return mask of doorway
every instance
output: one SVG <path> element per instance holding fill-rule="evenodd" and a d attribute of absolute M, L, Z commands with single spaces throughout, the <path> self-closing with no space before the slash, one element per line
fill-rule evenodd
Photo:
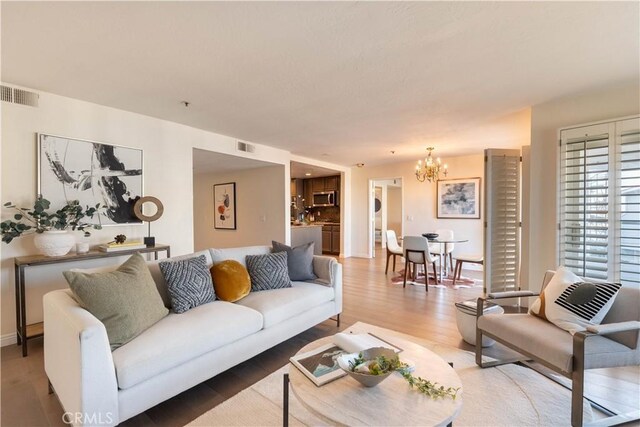
<path fill-rule="evenodd" d="M 401 176 L 395 178 L 379 179 L 369 180 L 370 207 L 369 211 L 370 235 L 369 239 L 370 243 L 369 252 L 371 258 L 381 254 L 386 249 L 387 243 L 387 230 L 393 230 L 398 238 L 402 237 L 404 232 L 403 215 L 403 184 Z"/>

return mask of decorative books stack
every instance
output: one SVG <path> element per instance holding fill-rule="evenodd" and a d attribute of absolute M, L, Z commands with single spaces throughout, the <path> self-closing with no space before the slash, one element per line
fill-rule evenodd
<path fill-rule="evenodd" d="M 98 246 L 99 250 L 103 252 L 114 252 L 128 250 L 132 250 L 146 248 L 146 246 L 143 242 L 139 241 L 129 241 L 122 243 L 115 243 L 115 242 L 104 244 Z"/>

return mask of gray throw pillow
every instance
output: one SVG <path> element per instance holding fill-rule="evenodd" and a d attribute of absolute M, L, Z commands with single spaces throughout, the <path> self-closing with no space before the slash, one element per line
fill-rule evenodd
<path fill-rule="evenodd" d="M 159 265 L 166 282 L 171 302 L 172 310 L 176 313 L 180 314 L 198 306 L 215 300 L 215 296 L 211 274 L 204 255 L 196 257 L 174 261 L 163 261 Z"/>
<path fill-rule="evenodd" d="M 251 281 L 251 291 L 260 291 L 264 290 L 286 288 L 291 287 L 291 281 L 289 277 L 287 263 L 287 252 L 280 252 L 263 255 L 246 255 L 246 261 L 247 269 L 249 273 Z"/>
<path fill-rule="evenodd" d="M 75 271 L 62 272 L 69 284 L 71 290 L 79 304 L 104 324 L 112 351 L 125 344 L 167 315 L 169 310 L 165 307 L 144 259 L 140 254 L 134 254 L 116 270 L 108 272 L 94 273 L 86 273 Z"/>
<path fill-rule="evenodd" d="M 304 281 L 317 279 L 317 277 L 314 273 L 313 268 L 314 242 L 310 242 L 293 248 L 287 245 L 272 240 L 273 253 L 283 252 L 287 252 L 287 263 L 290 280 L 295 281 Z"/>

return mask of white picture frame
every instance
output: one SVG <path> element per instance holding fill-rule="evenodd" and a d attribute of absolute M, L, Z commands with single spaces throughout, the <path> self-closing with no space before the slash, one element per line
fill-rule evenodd
<path fill-rule="evenodd" d="M 98 204 L 107 208 L 95 220 L 103 226 L 116 225 L 137 225 L 143 222 L 135 216 L 133 209 L 134 204 L 143 194 L 143 150 L 100 142 L 39 133 L 37 137 L 37 193 L 50 202 L 52 207 L 56 209 L 63 207 L 69 201 L 78 200 L 82 206 L 94 207 Z"/>

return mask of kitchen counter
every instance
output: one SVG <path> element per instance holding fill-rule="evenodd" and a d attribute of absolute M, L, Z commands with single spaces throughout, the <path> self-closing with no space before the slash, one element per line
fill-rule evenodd
<path fill-rule="evenodd" d="M 291 246 L 294 247 L 306 244 L 310 242 L 314 242 L 314 255 L 322 255 L 322 224 L 313 224 L 311 225 L 291 225 Z"/>
<path fill-rule="evenodd" d="M 300 228 L 317 227 L 320 227 L 324 224 L 320 223 L 313 223 L 311 224 L 301 224 L 299 225 L 291 224 L 291 228 L 293 229 Z"/>

